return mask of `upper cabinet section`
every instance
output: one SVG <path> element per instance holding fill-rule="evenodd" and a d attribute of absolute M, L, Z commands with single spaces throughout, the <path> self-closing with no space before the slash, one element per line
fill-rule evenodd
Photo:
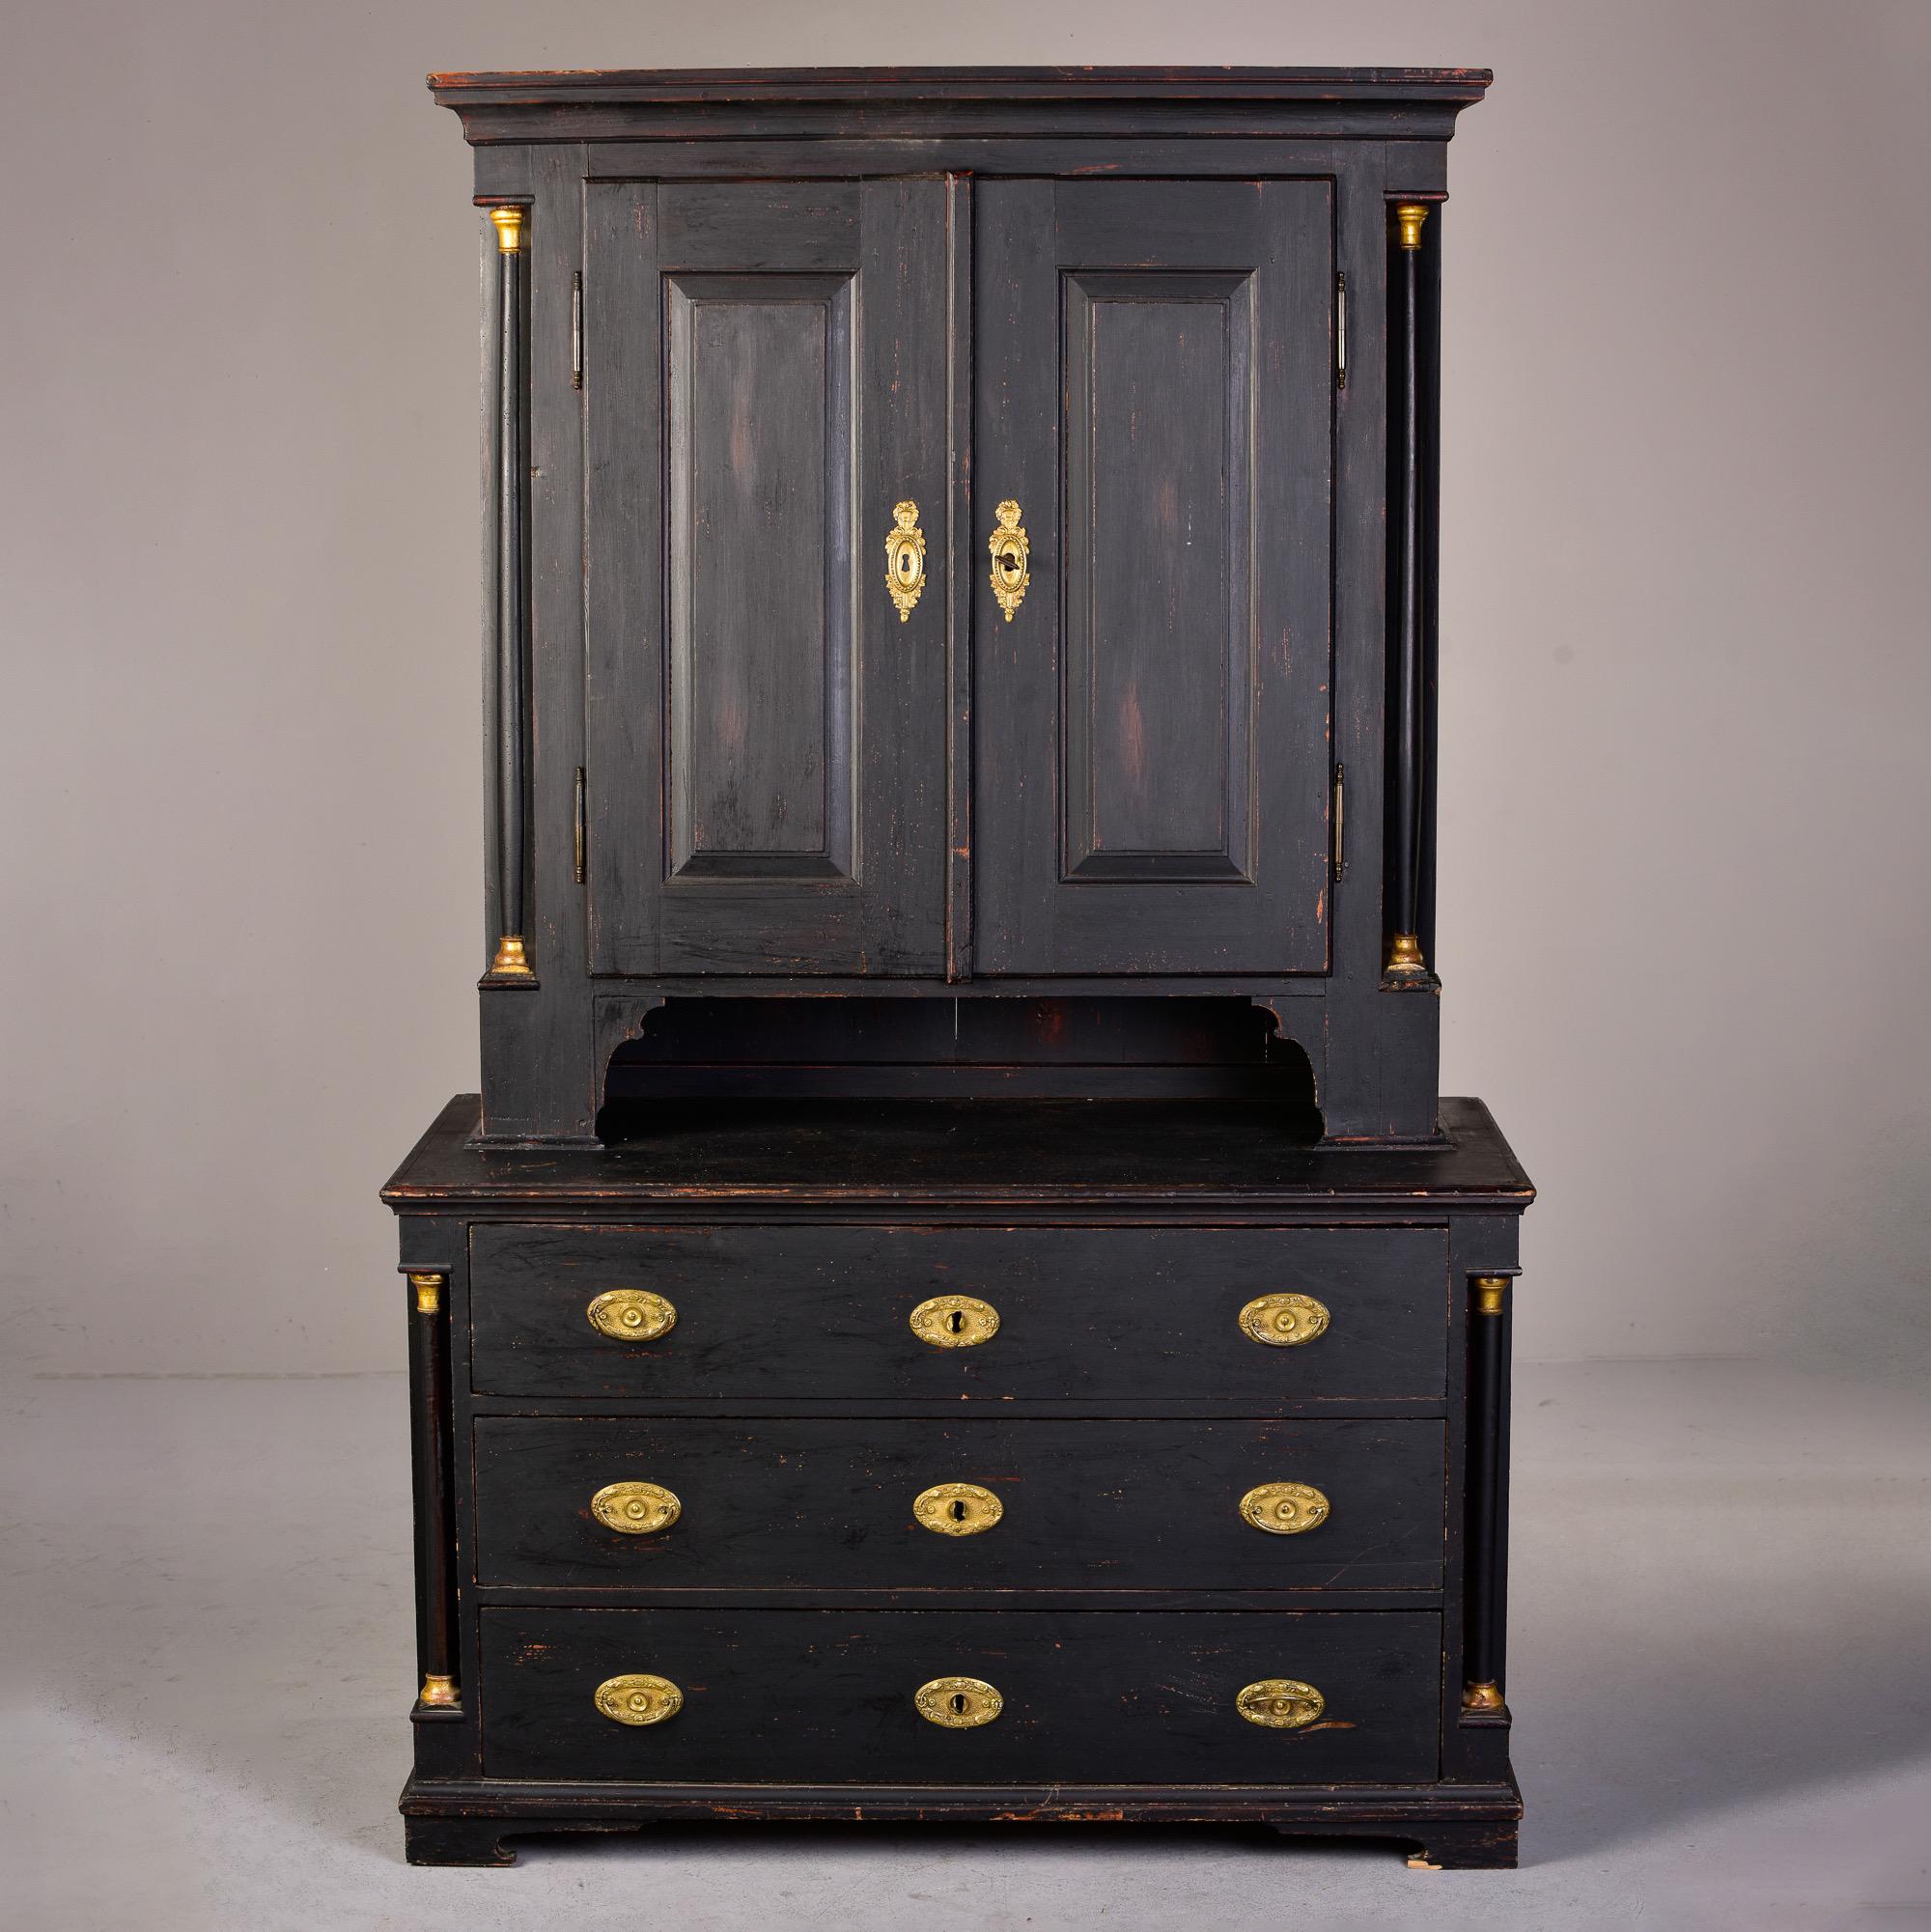
<path fill-rule="evenodd" d="M 1448 139 L 1490 77 L 1482 70 L 887 69 L 433 75 L 472 146 L 479 226 L 493 253 L 486 331 L 490 811 L 483 992 L 486 1131 L 499 1138 L 591 1138 L 612 1056 L 664 1002 L 785 996 L 1021 999 L 1049 1005 L 1152 992 L 1264 1006 L 1243 1037 L 1273 1065 L 1305 1053 L 1329 1133 L 1347 1139 L 1425 1138 L 1434 1132 L 1438 1015 L 1433 961 L 1436 351 Z"/>

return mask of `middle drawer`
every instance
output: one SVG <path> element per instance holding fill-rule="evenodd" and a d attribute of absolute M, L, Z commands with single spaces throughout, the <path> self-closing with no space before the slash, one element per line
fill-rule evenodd
<path fill-rule="evenodd" d="M 1440 1420 L 1213 1421 L 541 1418 L 483 1415 L 474 1422 L 478 1582 L 545 1587 L 1036 1589 L 1435 1589 L 1442 1584 L 1444 1431 Z"/>

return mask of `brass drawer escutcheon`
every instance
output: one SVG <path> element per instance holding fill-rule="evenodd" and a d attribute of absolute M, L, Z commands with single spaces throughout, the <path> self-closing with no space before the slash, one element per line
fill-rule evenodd
<path fill-rule="evenodd" d="M 590 1510 L 606 1527 L 627 1535 L 648 1535 L 666 1529 L 678 1520 L 682 1507 L 680 1498 L 667 1488 L 646 1481 L 624 1481 L 605 1486 L 592 1497 Z"/>
<path fill-rule="evenodd" d="M 967 1728 L 981 1726 L 997 1719 L 1003 1707 L 1003 1697 L 993 1687 L 980 1679 L 964 1676 L 946 1676 L 928 1681 L 913 1694 L 919 1715 L 933 1723 L 949 1728 Z"/>
<path fill-rule="evenodd" d="M 935 1347 L 953 1348 L 976 1346 L 993 1337 L 1001 1324 L 997 1310 L 985 1301 L 967 1295 L 950 1294 L 929 1299 L 914 1307 L 910 1316 L 910 1326 L 920 1340 Z"/>
<path fill-rule="evenodd" d="M 646 1290 L 616 1289 L 598 1295 L 588 1305 L 585 1313 L 591 1325 L 605 1336 L 624 1341 L 648 1341 L 659 1337 L 676 1326 L 677 1310 L 667 1299 Z"/>
<path fill-rule="evenodd" d="M 1301 1680 L 1271 1679 L 1248 1684 L 1237 1694 L 1236 1708 L 1245 1721 L 1263 1727 L 1289 1729 L 1304 1727 L 1319 1719 L 1325 1710 L 1325 1697 L 1314 1686 Z"/>
<path fill-rule="evenodd" d="M 1328 1519 L 1330 1505 L 1327 1497 L 1317 1488 L 1298 1482 L 1280 1481 L 1258 1485 L 1241 1498 L 1241 1513 L 1251 1526 L 1274 1535 L 1294 1535 L 1316 1528 Z"/>
<path fill-rule="evenodd" d="M 1240 1326 L 1252 1340 L 1272 1347 L 1302 1346 L 1318 1338 L 1329 1327 L 1330 1313 L 1326 1305 L 1314 1298 L 1297 1293 L 1267 1294 L 1248 1302 L 1240 1311 Z"/>
<path fill-rule="evenodd" d="M 1004 1511 L 1000 1498 L 983 1486 L 963 1482 L 949 1482 L 929 1487 L 914 1499 L 913 1510 L 918 1523 L 933 1532 L 955 1537 L 969 1536 L 991 1529 L 1001 1521 Z"/>
<path fill-rule="evenodd" d="M 643 1726 L 662 1722 L 678 1715 L 685 1699 L 679 1687 L 666 1678 L 652 1673 L 631 1673 L 615 1676 L 599 1685 L 594 1696 L 598 1710 L 611 1721 L 630 1726 Z"/>

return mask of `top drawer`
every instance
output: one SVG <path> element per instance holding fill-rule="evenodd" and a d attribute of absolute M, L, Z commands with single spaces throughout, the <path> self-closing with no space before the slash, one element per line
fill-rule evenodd
<path fill-rule="evenodd" d="M 1182 1229 L 765 1227 L 663 1228 L 481 1224 L 471 1228 L 472 1386 L 478 1393 L 511 1396 L 698 1398 L 1210 1400 L 1262 1407 L 1319 1398 L 1440 1399 L 1445 1391 L 1447 1233 L 1430 1228 Z M 656 1334 L 657 1304 L 634 1327 L 643 1339 L 602 1332 L 590 1317 L 590 1303 L 611 1291 L 644 1291 L 675 1308 L 674 1324 Z M 977 1307 L 942 1307 L 915 1332 L 913 1310 L 939 1297 L 966 1297 L 995 1311 L 996 1328 Z M 1292 1295 L 1312 1302 L 1265 1309 L 1244 1324 L 1243 1310 L 1261 1297 Z"/>

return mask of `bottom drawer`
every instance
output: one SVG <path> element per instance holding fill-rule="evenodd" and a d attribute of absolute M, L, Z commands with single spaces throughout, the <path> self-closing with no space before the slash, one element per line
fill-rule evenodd
<path fill-rule="evenodd" d="M 1440 1617 L 1430 1612 L 819 1611 L 498 1608 L 481 1611 L 481 1700 L 484 1775 L 505 1778 L 898 1783 L 1032 1781 L 1176 1783 L 1421 1781 L 1437 1778 L 1441 1691 Z M 654 1682 L 605 1693 L 615 1711 L 656 1721 L 627 1723 L 600 1709 L 600 1690 L 612 1679 L 637 1674 L 677 1686 L 682 1707 L 662 1718 L 670 1694 Z M 1242 1716 L 1242 1692 L 1272 1679 L 1291 1687 L 1247 1699 L 1272 1725 Z M 968 1685 L 920 1691 L 945 1677 L 976 1680 L 997 1693 L 997 1714 L 981 1722 L 992 1702 Z"/>

